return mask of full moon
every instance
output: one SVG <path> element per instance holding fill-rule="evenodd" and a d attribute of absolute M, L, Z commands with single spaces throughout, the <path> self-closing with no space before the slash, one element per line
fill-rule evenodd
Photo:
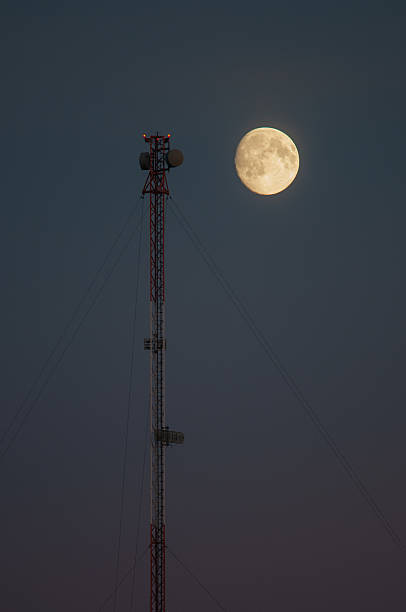
<path fill-rule="evenodd" d="M 237 173 L 243 184 L 253 192 L 263 195 L 269 195 L 279 193 L 288 187 L 296 177 L 299 166 L 299 154 L 294 142 L 285 133 L 273 128 L 261 127 L 248 132 L 241 140 L 237 148 L 235 156 L 235 164 Z"/>

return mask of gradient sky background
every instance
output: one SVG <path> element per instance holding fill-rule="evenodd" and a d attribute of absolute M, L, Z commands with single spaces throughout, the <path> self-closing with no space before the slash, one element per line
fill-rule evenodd
<path fill-rule="evenodd" d="M 405 10 L 401 2 L 209 2 L 199 5 L 189 2 L 70 2 L 3 2 L 1 12 L 1 279 L 1 432 L 17 409 L 133 206 L 137 207 L 145 176 L 137 167 L 143 131 L 170 132 L 186 163 L 168 176 L 176 200 L 343 451 L 402 538 L 406 542 L 405 443 L 405 388 L 406 336 L 404 152 L 405 135 Z M 406 554 L 395 545 L 336 460 L 169 212 L 167 231 L 167 423 L 185 433 L 185 446 L 168 451 L 168 537 L 170 546 L 230 612 L 343 612 L 403 612 L 406 605 Z M 0 467 L 0 557 L 1 609 L 7 612 L 95 612 L 113 586 L 137 253 L 135 238 Z M 232 163 L 236 146 L 248 129 L 270 125 L 288 133 L 299 148 L 301 168 L 290 189 L 270 198 L 251 194 L 238 180 Z M 135 395 L 132 407 L 121 573 L 129 568 L 135 547 L 148 386 L 148 358 L 142 340 L 148 333 L 144 239 L 139 311 L 137 320 Z M 215 611 L 214 603 L 171 558 L 168 564 L 168 612 Z M 146 610 L 146 559 L 137 576 L 139 610 Z M 140 552 L 147 544 L 147 498 L 142 504 Z M 129 611 L 129 580 L 120 591 L 119 612 Z M 100 276 L 87 303 L 103 281 Z"/>

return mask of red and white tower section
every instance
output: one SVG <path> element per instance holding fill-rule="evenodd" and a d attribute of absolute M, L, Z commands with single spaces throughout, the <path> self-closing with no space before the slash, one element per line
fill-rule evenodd
<path fill-rule="evenodd" d="M 165 357 L 166 353 L 165 316 L 165 223 L 167 199 L 170 193 L 167 181 L 167 174 L 171 168 L 181 165 L 184 157 L 180 150 L 170 150 L 170 135 L 164 136 L 158 134 L 149 136 L 144 134 L 145 142 L 149 144 L 149 151 L 140 154 L 140 165 L 142 170 L 148 171 L 148 176 L 145 183 L 142 194 L 149 194 L 149 235 L 150 275 L 150 337 L 144 340 L 144 348 L 150 352 L 150 612 L 166 612 L 166 553 L 165 458 L 166 448 L 172 444 L 183 444 L 184 437 L 182 433 L 170 430 L 166 424 L 165 379 Z"/>

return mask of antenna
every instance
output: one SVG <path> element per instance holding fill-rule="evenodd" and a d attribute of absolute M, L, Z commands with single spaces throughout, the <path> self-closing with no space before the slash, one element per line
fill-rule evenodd
<path fill-rule="evenodd" d="M 170 149 L 170 135 L 163 136 L 158 134 L 149 136 L 143 134 L 145 142 L 149 144 L 149 151 L 140 154 L 139 161 L 142 170 L 149 171 L 142 193 L 149 194 L 150 275 L 150 337 L 144 340 L 144 349 L 150 351 L 150 612 L 166 612 L 166 548 L 165 453 L 168 446 L 174 444 L 182 444 L 184 440 L 184 433 L 171 431 L 166 425 L 165 386 L 165 359 L 166 347 L 165 324 L 165 216 L 166 200 L 170 193 L 166 175 L 171 168 L 181 165 L 183 161 L 182 151 Z"/>

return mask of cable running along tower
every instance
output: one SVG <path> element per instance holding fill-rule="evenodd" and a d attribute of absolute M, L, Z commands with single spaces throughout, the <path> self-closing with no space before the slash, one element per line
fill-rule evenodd
<path fill-rule="evenodd" d="M 144 141 L 149 144 L 149 151 L 140 154 L 140 165 L 142 170 L 149 171 L 142 193 L 149 194 L 149 244 L 150 266 L 149 272 L 150 284 L 150 337 L 144 340 L 144 349 L 150 351 L 150 612 L 166 612 L 166 544 L 165 479 L 165 457 L 166 447 L 172 444 L 182 444 L 184 437 L 182 433 L 169 430 L 166 424 L 165 393 L 165 357 L 166 347 L 165 324 L 165 229 L 166 201 L 169 196 L 167 177 L 170 168 L 181 165 L 184 157 L 180 150 L 170 150 L 170 135 L 162 136 L 158 134 L 149 136 L 144 134 Z"/>

